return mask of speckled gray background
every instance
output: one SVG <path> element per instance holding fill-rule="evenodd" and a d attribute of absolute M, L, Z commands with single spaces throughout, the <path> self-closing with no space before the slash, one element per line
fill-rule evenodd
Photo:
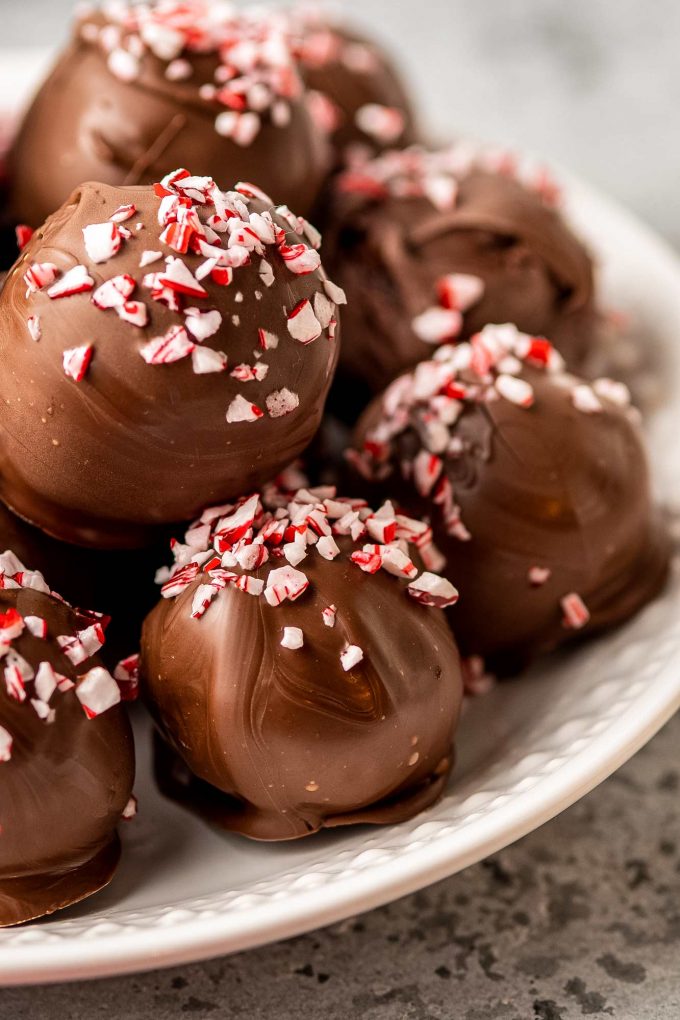
<path fill-rule="evenodd" d="M 94 1020 L 117 1017 L 141 1020 L 194 1017 L 198 1020 L 508 1020 L 575 1020 L 583 1016 L 620 1020 L 677 1020 L 680 1016 L 680 720 L 680 715 L 637 757 L 591 795 L 547 825 L 505 851 L 445 882 L 357 919 L 288 942 L 217 961 L 129 978 L 37 989 L 10 989 L 0 993 L 0 1016 L 5 1020 Z"/>
<path fill-rule="evenodd" d="M 336 4 L 388 42 L 401 59 L 434 126 L 444 134 L 460 129 L 534 148 L 582 173 L 634 208 L 650 222 L 680 243 L 680 200 L 678 182 L 680 163 L 680 2 L 674 0 L 505 0 L 347 0 Z M 1 45 L 50 44 L 64 36 L 72 0 L 0 0 Z"/>
<path fill-rule="evenodd" d="M 187 1015 L 214 1020 L 304 1020 L 572 1020 L 584 1016 L 634 1020 L 680 1020 L 680 716 L 624 769 L 575 807 L 513 847 L 462 874 L 393 905 L 322 932 L 224 960 L 132 978 L 69 986 L 0 992 L 1 1020 L 97 1020 L 104 1017 L 156 1020 Z M 582 173 L 620 198 L 674 241 L 680 243 L 680 3 L 671 0 L 483 0 L 472 4 L 463 0 L 364 0 L 344 5 L 400 52 L 435 127 L 443 133 L 460 129 L 532 147 Z M 2 45 L 48 44 L 63 34 L 67 0 L 0 0 Z"/>

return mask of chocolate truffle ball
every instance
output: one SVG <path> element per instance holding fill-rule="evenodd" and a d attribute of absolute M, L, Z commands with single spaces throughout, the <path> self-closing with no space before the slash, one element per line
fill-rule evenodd
<path fill-rule="evenodd" d="M 332 488 L 287 493 L 271 488 L 230 507 L 206 511 L 175 550 L 176 564 L 163 589 L 164 598 L 148 617 L 143 630 L 142 672 L 144 697 L 167 744 L 157 758 L 157 779 L 163 792 L 223 828 L 264 840 L 293 839 L 330 827 L 359 823 L 393 823 L 410 817 L 439 798 L 451 765 L 453 735 L 461 703 L 462 683 L 457 651 L 440 607 L 456 601 L 457 593 L 444 579 L 418 569 L 409 550 L 409 540 L 424 546 L 432 537 L 426 525 L 396 515 L 389 502 L 374 514 L 362 500 L 339 499 Z"/>
<path fill-rule="evenodd" d="M 337 306 L 345 297 L 326 277 L 319 263 L 317 231 L 284 207 L 272 208 L 270 200 L 251 184 L 225 194 L 212 181 L 179 170 L 154 187 L 115 188 L 98 184 L 83 185 L 28 243 L 0 295 L 0 350 L 4 367 L 0 379 L 0 496 L 16 513 L 60 539 L 83 545 L 117 548 L 141 546 L 160 524 L 191 519 L 203 506 L 231 498 L 270 479 L 309 443 L 318 426 L 337 357 Z"/>
<path fill-rule="evenodd" d="M 327 12 L 297 4 L 288 13 L 290 30 L 302 77 L 311 92 L 312 109 L 318 119 L 319 125 L 331 135 L 338 165 L 360 154 L 374 154 L 391 147 L 410 144 L 417 140 L 411 103 L 401 78 L 387 54 L 373 42 L 354 32 L 329 20 Z"/>
<path fill-rule="evenodd" d="M 626 620 L 659 592 L 666 578 L 669 556 L 668 537 L 652 505 L 646 456 L 625 386 L 607 379 L 588 384 L 566 374 L 549 342 L 524 335 L 511 326 L 488 326 L 469 343 L 439 349 L 435 358 L 400 378 L 370 406 L 358 427 L 356 466 L 389 487 L 408 512 L 428 516 L 440 555 L 429 555 L 431 569 L 442 570 L 460 591 L 460 601 L 449 618 L 464 656 L 481 656 L 496 673 L 511 673 L 539 652 L 550 650 L 577 635 L 588 635 Z"/>
<path fill-rule="evenodd" d="M 0 690 L 0 926 L 18 924 L 50 913 L 84 899 L 110 883 L 121 853 L 116 824 L 135 812 L 131 791 L 134 774 L 134 754 L 131 729 L 122 705 L 119 687 L 95 654 L 102 640 L 101 621 L 95 616 L 83 616 L 52 595 L 41 574 L 26 569 L 11 551 L 0 554 L 0 648 L 3 677 Z"/>
<path fill-rule="evenodd" d="M 331 161 L 328 141 L 314 120 L 285 35 L 274 19 L 202 0 L 163 0 L 157 3 L 116 3 L 86 14 L 76 23 L 72 40 L 29 108 L 10 156 L 14 219 L 37 227 L 85 180 L 96 180 L 116 186 L 152 183 L 190 159 L 196 172 L 221 179 L 255 180 L 278 199 L 304 214 L 311 209 Z"/>
<path fill-rule="evenodd" d="M 358 406 L 357 393 L 377 393 L 404 370 L 433 355 L 433 348 L 444 342 L 470 337 L 487 323 L 512 321 L 526 333 L 550 337 L 572 366 L 579 365 L 593 340 L 597 318 L 594 306 L 592 262 L 583 246 L 573 235 L 553 205 L 554 193 L 545 175 L 531 176 L 494 156 L 460 145 L 435 153 L 416 149 L 390 153 L 340 175 L 335 185 L 332 240 L 328 233 L 336 277 L 348 294 L 345 336 L 333 405 L 347 418 Z"/>
<path fill-rule="evenodd" d="M 158 588 L 154 581 L 155 570 L 166 548 L 169 533 L 151 547 L 132 551 L 108 551 L 83 548 L 55 539 L 16 516 L 0 502 L 0 550 L 11 549 L 19 559 L 47 577 L 54 589 L 73 606 L 90 607 L 111 618 L 106 631 L 106 641 L 100 656 L 109 669 L 114 669 L 118 662 L 139 651 L 142 621 L 158 600 Z"/>

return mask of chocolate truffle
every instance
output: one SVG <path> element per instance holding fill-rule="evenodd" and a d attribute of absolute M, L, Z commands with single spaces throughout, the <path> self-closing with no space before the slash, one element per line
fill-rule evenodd
<path fill-rule="evenodd" d="M 142 546 L 159 524 L 191 519 L 205 505 L 231 498 L 272 478 L 309 443 L 318 426 L 337 357 L 337 307 L 345 295 L 327 279 L 319 262 L 317 231 L 284 207 L 272 208 L 271 200 L 252 185 L 237 185 L 237 191 L 222 193 L 211 179 L 176 171 L 154 187 L 115 188 L 98 184 L 84 184 L 29 242 L 0 295 L 0 352 L 4 366 L 0 381 L 0 496 L 16 513 L 58 538 L 78 544 L 114 548 Z"/>
<path fill-rule="evenodd" d="M 416 149 L 387 153 L 338 177 L 335 186 L 332 237 L 328 238 L 338 280 L 348 294 L 345 337 L 334 395 L 336 409 L 346 417 L 358 407 L 357 392 L 377 393 L 401 372 L 432 355 L 433 347 L 450 340 L 468 338 L 489 322 L 514 321 L 523 332 L 550 337 L 572 366 L 578 366 L 593 341 L 597 318 L 594 305 L 592 263 L 584 247 L 572 234 L 554 206 L 555 190 L 544 173 L 517 167 L 498 156 L 461 144 L 435 153 Z"/>
<path fill-rule="evenodd" d="M 102 659 L 109 669 L 114 669 L 119 662 L 139 650 L 142 622 L 158 600 L 158 588 L 154 582 L 155 570 L 166 548 L 169 533 L 151 547 L 132 551 L 108 551 L 83 548 L 57 540 L 19 518 L 0 502 L 0 550 L 11 549 L 19 559 L 47 577 L 54 588 L 73 606 L 90 607 L 111 618 L 106 631 L 106 642 L 101 652 Z"/>
<path fill-rule="evenodd" d="M 293 45 L 303 79 L 311 92 L 312 109 L 321 128 L 331 135 L 338 165 L 360 154 L 375 154 L 389 148 L 411 144 L 416 140 L 413 111 L 404 84 L 387 54 L 373 42 L 329 20 L 327 12 L 304 5 L 296 5 L 288 13 Z"/>
<path fill-rule="evenodd" d="M 97 180 L 115 186 L 153 183 L 190 158 L 197 173 L 221 179 L 255 180 L 280 201 L 305 214 L 310 210 L 327 173 L 330 157 L 328 142 L 314 120 L 285 35 L 276 19 L 204 0 L 163 0 L 157 3 L 115 3 L 85 14 L 76 23 L 72 40 L 39 91 L 24 120 L 9 158 L 13 184 L 12 203 L 15 220 L 38 226 L 84 181 Z"/>
<path fill-rule="evenodd" d="M 451 765 L 453 735 L 461 703 L 462 685 L 458 654 L 440 607 L 455 602 L 458 593 L 446 580 L 418 569 L 408 545 L 426 547 L 432 536 L 427 525 L 396 515 L 389 502 L 374 514 L 362 500 L 338 498 L 331 487 L 290 493 L 271 487 L 234 505 L 206 511 L 174 550 L 176 563 L 162 590 L 164 598 L 144 623 L 142 649 L 143 694 L 165 742 L 157 759 L 157 779 L 163 792 L 219 826 L 262 840 L 296 839 L 324 828 L 357 823 L 393 823 L 410 817 L 439 798 Z"/>
<path fill-rule="evenodd" d="M 135 811 L 131 790 L 134 776 L 134 753 L 131 729 L 122 705 L 119 685 L 103 667 L 96 653 L 103 639 L 103 621 L 96 615 L 79 614 L 51 593 L 41 574 L 26 569 L 11 551 L 0 554 L 0 667 L 3 673 L 0 692 L 0 926 L 18 924 L 50 913 L 86 898 L 110 883 L 121 853 L 116 828 L 122 817 L 130 817 Z"/>
<path fill-rule="evenodd" d="M 461 597 L 450 619 L 463 656 L 481 656 L 496 673 L 511 673 L 539 652 L 548 651 L 578 635 L 588 635 L 626 620 L 659 592 L 667 575 L 669 552 L 668 537 L 652 505 L 645 452 L 625 386 L 606 378 L 589 384 L 564 373 L 559 356 L 547 341 L 530 337 L 509 325 L 488 327 L 459 347 L 443 346 L 434 357 L 398 379 L 368 408 L 358 427 L 356 466 L 387 486 L 407 512 L 429 517 L 440 556 L 430 550 L 428 564 L 453 580 Z"/>

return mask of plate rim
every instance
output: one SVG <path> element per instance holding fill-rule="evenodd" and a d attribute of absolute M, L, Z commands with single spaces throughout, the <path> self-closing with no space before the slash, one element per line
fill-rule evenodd
<path fill-rule="evenodd" d="M 286 895 L 215 916 L 180 919 L 181 908 L 167 925 L 156 923 L 132 931 L 116 930 L 115 911 L 108 926 L 105 918 L 96 924 L 96 937 L 21 943 L 4 942 L 0 956 L 0 987 L 103 978 L 189 963 L 256 947 L 332 924 L 392 901 L 452 875 L 515 842 L 565 810 L 596 787 L 646 744 L 680 707 L 680 662 L 672 655 L 656 670 L 651 697 L 632 699 L 616 721 L 616 727 L 597 736 L 532 787 L 514 795 L 489 813 L 488 819 L 461 833 L 460 843 L 452 848 L 450 835 L 433 839 L 419 851 L 350 873 L 326 885 L 321 896 L 319 888 L 289 890 Z M 628 209 L 560 167 L 558 174 L 567 187 L 568 205 L 594 204 L 609 217 L 620 224 L 653 260 L 656 272 L 664 272 L 680 302 L 680 258 L 666 241 Z"/>
<path fill-rule="evenodd" d="M 449 839 L 437 839 L 419 855 L 409 854 L 406 865 L 395 858 L 379 867 L 378 876 L 372 868 L 335 881 L 324 891 L 324 907 L 320 910 L 318 887 L 248 908 L 246 912 L 224 914 L 161 927 L 155 925 L 133 934 L 103 934 L 94 940 L 77 940 L 78 960 L 67 959 L 74 954 L 61 943 L 40 945 L 40 963 L 36 965 L 36 947 L 30 943 L 17 948 L 3 947 L 3 956 L 9 948 L 11 972 L 6 973 L 6 964 L 0 964 L 0 987 L 105 978 L 192 963 L 255 948 L 339 922 L 395 900 L 459 872 L 514 843 L 570 807 L 616 771 L 660 730 L 680 707 L 680 665 L 668 659 L 655 680 L 656 698 L 650 698 L 644 713 L 635 699 L 616 722 L 616 733 L 587 746 L 528 791 L 509 798 L 506 804 L 490 813 L 489 831 L 483 842 L 476 836 L 464 852 L 457 851 L 455 867 L 451 867 Z M 669 683 L 667 695 L 660 681 L 666 678 Z M 127 942 L 134 940 L 135 949 L 132 953 Z"/>

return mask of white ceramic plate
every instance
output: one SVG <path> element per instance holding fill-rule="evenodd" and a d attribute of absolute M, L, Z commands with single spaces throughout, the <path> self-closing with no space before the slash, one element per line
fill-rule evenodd
<path fill-rule="evenodd" d="M 462 723 L 458 745 L 459 763 L 446 796 L 437 806 L 406 824 L 386 829 L 361 829 L 316 837 L 294 845 L 264 846 L 213 832 L 157 795 L 150 776 L 145 721 L 140 719 L 139 817 L 123 831 L 125 854 L 114 883 L 105 892 L 49 921 L 0 932 L 0 985 L 96 977 L 180 963 L 243 949 L 318 927 L 386 902 L 463 869 L 529 832 L 567 807 L 610 774 L 647 741 L 680 705 L 680 572 L 676 571 L 666 594 L 626 628 L 575 653 L 559 658 L 472 704 Z M 649 424 L 657 483 L 662 496 L 680 505 L 680 473 L 676 443 L 680 432 L 680 263 L 666 246 L 629 215 L 581 183 L 571 181 L 568 199 L 570 215 L 601 258 L 603 291 L 608 301 L 628 312 L 660 346 L 664 356 L 665 402 Z M 11 69 L 0 53 L 2 72 Z"/>

